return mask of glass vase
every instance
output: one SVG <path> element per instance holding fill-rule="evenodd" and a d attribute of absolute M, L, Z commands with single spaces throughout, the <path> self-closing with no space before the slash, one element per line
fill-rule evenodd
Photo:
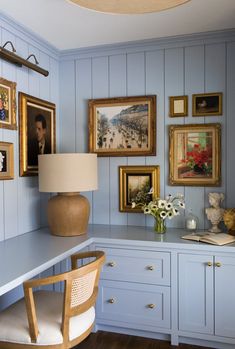
<path fill-rule="evenodd" d="M 166 229 L 165 220 L 159 217 L 157 217 L 156 219 L 155 217 L 154 227 L 154 231 L 157 233 L 162 234 L 166 232 Z"/>

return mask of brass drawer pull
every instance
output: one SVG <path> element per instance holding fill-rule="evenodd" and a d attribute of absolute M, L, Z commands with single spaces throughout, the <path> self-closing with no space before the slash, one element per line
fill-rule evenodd
<path fill-rule="evenodd" d="M 157 306 L 155 304 L 151 303 L 152 304 L 148 304 L 147 307 L 151 309 L 153 309 Z"/>
<path fill-rule="evenodd" d="M 116 263 L 112 261 L 113 262 L 109 262 L 108 265 L 110 267 L 115 267 Z"/>
<path fill-rule="evenodd" d="M 152 265 L 148 266 L 147 265 L 147 269 L 151 271 L 155 270 L 154 269 L 154 266 Z"/>
<path fill-rule="evenodd" d="M 215 263 L 216 267 L 221 267 L 222 266 L 221 262 L 217 262 Z"/>
<path fill-rule="evenodd" d="M 212 262 L 207 262 L 207 266 L 211 267 L 212 266 Z"/>
<path fill-rule="evenodd" d="M 115 299 L 113 298 L 112 298 L 108 300 L 108 303 L 112 304 L 115 303 Z"/>

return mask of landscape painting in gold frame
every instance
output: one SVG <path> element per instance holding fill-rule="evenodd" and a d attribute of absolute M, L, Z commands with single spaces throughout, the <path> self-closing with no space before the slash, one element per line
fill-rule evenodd
<path fill-rule="evenodd" d="M 156 154 L 156 95 L 150 95 L 148 96 L 142 96 L 124 97 L 100 99 L 93 99 L 89 101 L 89 151 L 95 153 L 99 156 L 143 156 Z"/>
<path fill-rule="evenodd" d="M 221 182 L 221 126 L 218 122 L 213 124 L 173 125 L 169 126 L 169 136 L 170 150 L 169 159 L 170 175 L 169 182 L 171 185 L 186 186 L 219 186 Z"/>
<path fill-rule="evenodd" d="M 159 197 L 160 191 L 160 166 L 119 166 L 119 208 L 120 212 L 142 212 L 141 207 L 132 208 L 132 201 L 138 202 L 141 197 L 147 197 L 148 202 L 155 199 Z M 148 194 L 151 188 L 152 188 L 152 193 Z"/>
<path fill-rule="evenodd" d="M 13 179 L 14 177 L 14 154 L 13 143 L 5 142 L 0 142 L 0 180 L 4 180 Z"/>
<path fill-rule="evenodd" d="M 192 97 L 192 109 L 193 107 L 192 114 L 194 116 L 215 116 L 222 115 L 222 93 L 218 92 L 217 93 L 213 93 L 193 94 Z"/>
<path fill-rule="evenodd" d="M 169 116 L 172 117 L 184 117 L 188 116 L 188 96 L 184 95 L 186 96 L 173 96 L 169 97 L 170 103 L 170 111 Z"/>
<path fill-rule="evenodd" d="M 3 128 L 15 130 L 17 128 L 16 123 L 16 83 L 7 80 L 2 78 L 0 78 L 0 127 Z"/>

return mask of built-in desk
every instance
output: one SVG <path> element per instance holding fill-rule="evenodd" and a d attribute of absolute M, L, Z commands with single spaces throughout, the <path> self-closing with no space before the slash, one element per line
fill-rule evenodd
<path fill-rule="evenodd" d="M 31 278 L 64 260 L 74 253 L 84 248 L 105 250 L 106 256 L 106 261 L 101 274 L 99 295 L 97 304 L 96 321 L 96 328 L 111 331 L 171 340 L 172 344 L 176 345 L 180 342 L 192 343 L 215 348 L 234 348 L 235 342 L 235 299 L 234 295 L 235 285 L 235 244 L 217 246 L 180 239 L 186 232 L 182 229 L 168 229 L 167 234 L 159 235 L 153 232 L 152 228 L 125 226 L 91 225 L 86 235 L 64 238 L 51 235 L 48 229 L 42 229 L 13 238 L 0 243 L 0 296 Z"/>

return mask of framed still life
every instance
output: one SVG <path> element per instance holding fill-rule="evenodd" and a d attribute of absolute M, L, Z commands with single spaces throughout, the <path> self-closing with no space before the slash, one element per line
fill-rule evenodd
<path fill-rule="evenodd" d="M 19 103 L 20 147 L 20 176 L 24 176 L 37 175 L 38 171 L 38 154 L 48 154 L 55 153 L 56 149 L 55 124 L 55 115 L 56 109 L 55 104 L 49 102 L 20 92 L 19 95 Z"/>
<path fill-rule="evenodd" d="M 17 128 L 16 125 L 16 83 L 7 80 L 2 78 L 0 78 L 0 127 L 3 128 L 15 130 Z"/>
<path fill-rule="evenodd" d="M 169 129 L 170 155 L 169 153 L 170 178 L 169 182 L 172 185 L 195 186 L 219 186 L 221 181 L 221 125 L 217 123 L 212 124 L 177 125 L 171 125 Z"/>
<path fill-rule="evenodd" d="M 99 156 L 138 156 L 155 155 L 156 151 L 156 96 L 150 96 L 122 97 L 117 98 L 99 99 L 94 99 L 89 101 L 89 151 L 95 153 Z"/>
<path fill-rule="evenodd" d="M 142 212 L 141 208 L 139 207 L 132 208 L 132 202 L 134 201 L 137 203 L 143 201 L 143 198 L 145 198 L 147 203 L 156 198 L 159 197 L 160 187 L 160 166 L 119 166 L 119 210 L 122 212 Z M 150 194 L 150 189 L 152 189 Z"/>
<path fill-rule="evenodd" d="M 14 179 L 14 162 L 13 147 L 13 143 L 4 142 L 0 142 L 0 180 Z"/>

